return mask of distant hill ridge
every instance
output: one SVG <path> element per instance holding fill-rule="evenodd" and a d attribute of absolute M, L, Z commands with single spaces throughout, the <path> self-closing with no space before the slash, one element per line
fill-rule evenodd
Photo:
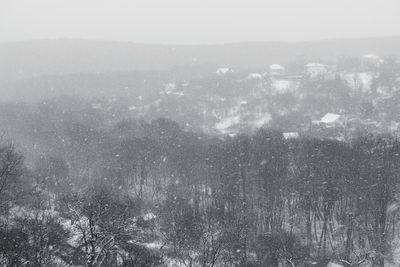
<path fill-rule="evenodd" d="M 263 68 L 273 63 L 284 63 L 298 59 L 310 61 L 329 61 L 341 56 L 359 56 L 369 53 L 374 53 L 384 57 L 389 55 L 400 56 L 400 36 L 353 39 L 340 39 L 291 43 L 279 42 L 260 42 L 234 43 L 210 45 L 172 45 L 142 44 L 127 42 L 72 39 L 41 40 L 6 43 L 0 43 L 0 84 L 45 75 L 61 75 L 82 72 L 90 72 L 95 73 L 115 71 L 158 70 L 166 70 L 175 66 L 190 65 L 213 64 L 227 66 L 234 68 L 245 68 L 250 69 Z"/>

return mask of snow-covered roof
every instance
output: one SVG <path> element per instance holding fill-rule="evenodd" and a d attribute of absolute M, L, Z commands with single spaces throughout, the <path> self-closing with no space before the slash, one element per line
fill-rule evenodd
<path fill-rule="evenodd" d="M 165 89 L 163 90 L 167 91 L 171 91 L 176 90 L 177 86 L 176 83 L 168 83 L 165 85 Z"/>
<path fill-rule="evenodd" d="M 326 65 L 319 63 L 310 63 L 306 64 L 306 67 L 309 68 L 316 68 L 314 67 L 322 68 L 326 67 Z"/>
<path fill-rule="evenodd" d="M 384 60 L 380 57 L 374 54 L 367 54 L 362 57 L 365 61 L 373 62 L 377 64 L 380 64 L 384 62 Z"/>
<path fill-rule="evenodd" d="M 286 68 L 281 65 L 277 64 L 274 64 L 270 65 L 270 70 L 277 71 L 281 71 L 286 70 L 284 69 Z"/>
<path fill-rule="evenodd" d="M 239 123 L 240 123 L 240 116 L 230 116 L 232 117 L 228 117 L 224 118 L 219 122 L 214 127 L 222 133 L 227 133 L 229 132 L 228 129 L 233 126 Z"/>
<path fill-rule="evenodd" d="M 221 67 L 217 69 L 216 74 L 222 76 L 227 74 L 233 72 L 233 70 L 229 68 L 225 67 Z"/>
<path fill-rule="evenodd" d="M 341 116 L 342 115 L 332 113 L 328 113 L 319 121 L 322 123 L 332 123 L 338 120 Z"/>
<path fill-rule="evenodd" d="M 143 216 L 144 221 L 145 220 L 146 221 L 155 219 L 157 217 L 154 213 L 151 212 L 146 214 Z"/>
<path fill-rule="evenodd" d="M 272 118 L 270 114 L 268 113 L 260 112 L 262 113 L 255 114 L 252 120 L 252 121 L 249 122 L 249 125 L 256 128 L 256 129 L 260 128 L 265 125 L 269 123 L 270 122 Z"/>
<path fill-rule="evenodd" d="M 102 105 L 99 103 L 94 103 L 91 105 L 93 109 L 102 109 Z"/>
<path fill-rule="evenodd" d="M 391 123 L 389 127 L 390 130 L 393 131 L 397 131 L 399 129 L 400 123 L 393 121 L 391 121 Z"/>
<path fill-rule="evenodd" d="M 260 80 L 262 79 L 262 75 L 258 73 L 250 73 L 247 77 L 247 79 L 256 79 Z"/>
<path fill-rule="evenodd" d="M 284 140 L 285 139 L 295 139 L 299 137 L 299 133 L 297 132 L 287 132 L 283 133 Z"/>
<path fill-rule="evenodd" d="M 130 106 L 127 108 L 131 111 L 135 110 L 138 108 L 136 106 L 132 105 L 133 106 Z"/>
<path fill-rule="evenodd" d="M 375 59 L 373 60 L 378 59 L 379 61 L 380 57 L 374 54 L 367 54 L 363 56 L 363 58 L 368 59 Z"/>

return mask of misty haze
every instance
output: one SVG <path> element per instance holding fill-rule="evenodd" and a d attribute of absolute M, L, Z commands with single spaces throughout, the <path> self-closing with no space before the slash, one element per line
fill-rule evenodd
<path fill-rule="evenodd" d="M 263 0 L 130 0 L 0 0 L 0 266 L 59 267 L 252 267 L 400 267 L 400 2 L 396 0 Z"/>

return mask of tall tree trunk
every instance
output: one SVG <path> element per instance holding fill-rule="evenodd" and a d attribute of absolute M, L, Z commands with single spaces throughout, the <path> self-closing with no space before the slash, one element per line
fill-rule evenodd
<path fill-rule="evenodd" d="M 353 235 L 353 216 L 351 215 L 349 219 L 349 225 L 346 232 L 346 239 L 345 252 L 344 259 L 348 262 L 350 262 L 350 255 L 352 250 L 353 244 L 353 239 L 352 241 Z"/>
<path fill-rule="evenodd" d="M 309 257 L 311 256 L 312 242 L 312 230 L 311 211 L 311 205 L 309 197 L 308 196 L 306 203 L 307 201 L 306 214 L 306 228 L 307 246 L 307 253 Z"/>

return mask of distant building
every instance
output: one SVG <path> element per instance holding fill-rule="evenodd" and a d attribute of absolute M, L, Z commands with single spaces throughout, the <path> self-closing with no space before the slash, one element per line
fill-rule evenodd
<path fill-rule="evenodd" d="M 362 62 L 363 66 L 368 68 L 369 67 L 375 67 L 373 68 L 380 67 L 384 62 L 384 60 L 378 56 L 374 54 L 367 54 L 362 57 Z"/>
<path fill-rule="evenodd" d="M 177 88 L 177 84 L 175 83 L 167 83 L 164 88 L 164 91 L 175 91 Z"/>
<path fill-rule="evenodd" d="M 322 123 L 332 123 L 338 121 L 341 116 L 338 114 L 330 113 L 328 113 L 322 117 L 320 121 Z"/>
<path fill-rule="evenodd" d="M 164 90 L 160 92 L 160 94 L 165 95 L 170 95 L 183 96 L 184 94 L 182 90 L 182 86 L 178 85 L 175 83 L 167 83 L 164 88 Z"/>
<path fill-rule="evenodd" d="M 262 80 L 263 78 L 263 76 L 259 73 L 250 73 L 247 77 L 248 80 Z"/>
<path fill-rule="evenodd" d="M 224 67 L 220 67 L 222 68 L 218 68 L 216 71 L 216 74 L 219 76 L 224 76 L 228 74 L 234 73 L 234 70 L 230 68 Z"/>
<path fill-rule="evenodd" d="M 284 74 L 285 70 L 285 69 L 286 68 L 281 65 L 277 64 L 273 64 L 271 65 L 270 65 L 269 69 L 270 69 L 269 71 L 271 75 L 280 75 Z"/>
<path fill-rule="evenodd" d="M 392 133 L 398 131 L 399 129 L 400 124 L 398 122 L 392 121 L 391 122 L 389 128 L 389 129 Z"/>
<path fill-rule="evenodd" d="M 329 127 L 333 127 L 343 125 L 344 123 L 344 117 L 338 114 L 331 113 L 327 113 L 322 117 L 320 121 L 318 121 L 318 124 L 322 124 L 329 128 Z"/>
<path fill-rule="evenodd" d="M 100 103 L 94 103 L 91 105 L 93 109 L 102 109 L 102 104 Z"/>
<path fill-rule="evenodd" d="M 370 93 L 373 80 L 375 76 L 373 72 L 353 72 L 349 73 L 341 73 L 340 76 L 347 83 L 351 89 L 355 91 L 359 91 L 363 93 Z"/>
<path fill-rule="evenodd" d="M 325 76 L 328 72 L 328 66 L 323 64 L 317 63 L 308 63 L 306 66 L 306 71 L 309 77 L 313 78 L 317 78 Z"/>
<path fill-rule="evenodd" d="M 283 133 L 283 135 L 284 139 L 295 139 L 299 138 L 299 133 L 297 132 L 287 132 Z"/>

